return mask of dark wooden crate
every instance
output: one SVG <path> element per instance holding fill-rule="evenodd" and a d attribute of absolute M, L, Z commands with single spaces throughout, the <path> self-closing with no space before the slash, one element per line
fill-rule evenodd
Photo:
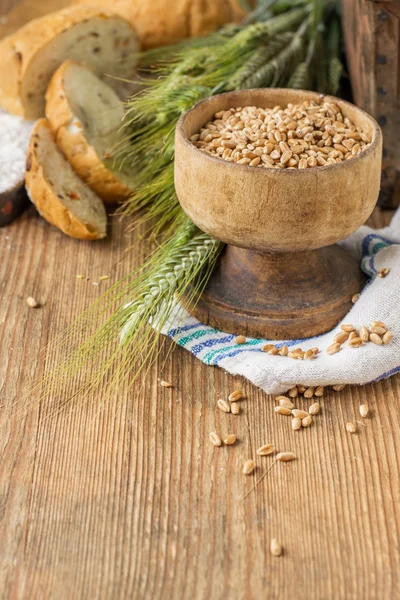
<path fill-rule="evenodd" d="M 400 205 L 400 126 L 399 96 L 400 74 L 400 0 L 342 0 L 342 21 L 344 33 L 348 66 L 354 102 L 376 118 L 382 129 L 384 141 L 382 183 L 380 198 L 380 205 L 391 207 Z"/>

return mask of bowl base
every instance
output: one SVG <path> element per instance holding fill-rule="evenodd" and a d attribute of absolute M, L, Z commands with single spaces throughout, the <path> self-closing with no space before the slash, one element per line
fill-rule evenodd
<path fill-rule="evenodd" d="M 190 313 L 202 322 L 225 332 L 274 340 L 299 339 L 315 336 L 331 330 L 346 314 L 352 306 L 352 296 L 360 291 L 367 281 L 357 261 L 337 245 L 304 252 L 278 253 L 265 253 L 227 245 L 221 255 L 210 279 L 196 306 L 189 308 Z M 186 295 L 190 297 L 190 289 Z"/>

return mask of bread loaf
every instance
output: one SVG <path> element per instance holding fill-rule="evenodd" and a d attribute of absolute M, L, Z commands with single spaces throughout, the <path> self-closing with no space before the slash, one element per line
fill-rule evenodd
<path fill-rule="evenodd" d="M 107 203 L 114 203 L 128 198 L 132 191 L 124 182 L 128 177 L 122 173 L 114 173 L 111 152 L 121 137 L 120 130 L 124 114 L 124 107 L 113 89 L 95 75 L 91 70 L 68 59 L 54 73 L 46 95 L 46 115 L 58 145 L 74 169 L 87 185 L 93 190 Z"/>
<path fill-rule="evenodd" d="M 168 45 L 188 37 L 205 35 L 228 23 L 240 21 L 245 16 L 245 12 L 240 6 L 238 0 L 87 0 L 73 0 L 78 4 L 90 4 L 110 9 L 128 20 L 137 30 L 142 47 L 145 49 Z"/>
<path fill-rule="evenodd" d="M 110 85 L 116 89 L 123 86 L 119 79 L 130 79 L 134 76 L 138 43 L 137 36 L 132 26 L 120 16 L 98 8 L 85 6 L 75 6 L 45 16 L 30 22 L 18 31 L 0 42 L 0 106 L 12 113 L 20 115 L 27 119 L 34 119 L 44 116 L 46 90 L 52 75 L 64 60 L 71 58 L 90 66 L 102 79 L 106 78 Z"/>
<path fill-rule="evenodd" d="M 101 200 L 77 175 L 56 145 L 54 138 L 47 120 L 41 118 L 36 124 L 32 133 L 27 156 L 25 177 L 26 187 L 29 196 L 41 215 L 50 223 L 56 226 L 69 236 L 80 239 L 93 240 L 105 237 L 107 225 L 107 217 L 104 206 Z"/>

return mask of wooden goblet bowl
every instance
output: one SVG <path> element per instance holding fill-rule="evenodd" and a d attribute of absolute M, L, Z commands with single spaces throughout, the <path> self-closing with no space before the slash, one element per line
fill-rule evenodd
<path fill-rule="evenodd" d="M 365 279 L 356 260 L 336 244 L 352 233 L 367 220 L 377 201 L 380 184 L 382 142 L 380 129 L 375 120 L 362 110 L 349 103 L 326 95 L 326 100 L 335 102 L 343 113 L 370 135 L 372 142 L 365 151 L 353 158 L 333 165 L 299 170 L 260 168 L 230 163 L 202 152 L 188 140 L 219 111 L 241 106 L 274 107 L 310 100 L 319 101 L 322 95 L 308 91 L 285 89 L 255 89 L 225 93 L 200 102 L 182 116 L 176 128 L 175 151 L 175 187 L 181 206 L 190 218 L 200 229 L 227 244 L 205 290 L 191 313 L 203 322 L 227 332 L 271 339 L 296 339 L 318 335 L 330 330 L 341 320 L 351 307 L 351 297 L 362 289 Z"/>

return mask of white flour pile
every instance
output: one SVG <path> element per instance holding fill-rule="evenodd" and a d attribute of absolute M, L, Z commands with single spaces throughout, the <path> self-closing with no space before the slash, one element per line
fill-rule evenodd
<path fill-rule="evenodd" d="M 34 122 L 30 121 L 25 121 L 20 117 L 12 115 L 0 110 L 0 194 L 10 189 L 23 180 L 25 172 L 25 161 L 30 135 Z"/>

